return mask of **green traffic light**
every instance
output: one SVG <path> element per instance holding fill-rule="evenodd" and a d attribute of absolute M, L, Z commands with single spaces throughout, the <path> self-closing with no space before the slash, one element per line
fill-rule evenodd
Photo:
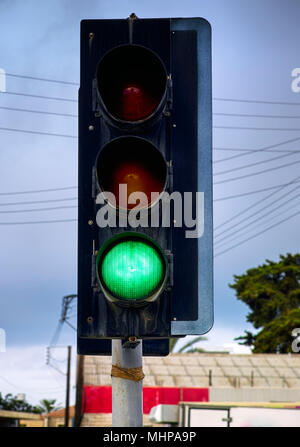
<path fill-rule="evenodd" d="M 114 245 L 106 250 L 102 258 L 102 262 L 98 266 L 105 288 L 107 288 L 113 296 L 125 300 L 142 300 L 154 294 L 162 283 L 165 276 L 165 265 L 163 257 L 157 248 L 142 238 L 138 239 L 129 239 L 121 240 Z"/>

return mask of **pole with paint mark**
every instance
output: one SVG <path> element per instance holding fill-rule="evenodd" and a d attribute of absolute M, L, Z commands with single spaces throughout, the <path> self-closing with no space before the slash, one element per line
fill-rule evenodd
<path fill-rule="evenodd" d="M 142 386 L 142 381 L 144 376 L 142 370 L 142 340 L 133 348 L 128 345 L 125 348 L 122 344 L 122 340 L 116 339 L 112 341 L 112 427 L 141 427 L 143 424 L 143 409 Z"/>

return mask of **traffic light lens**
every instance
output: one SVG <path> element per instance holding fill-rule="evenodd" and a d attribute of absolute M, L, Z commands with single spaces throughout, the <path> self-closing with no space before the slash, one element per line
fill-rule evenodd
<path fill-rule="evenodd" d="M 133 82 L 126 84 L 120 90 L 120 100 L 116 108 L 116 115 L 121 119 L 125 121 L 137 121 L 146 118 L 154 112 L 158 105 L 158 101 L 141 85 L 137 85 L 139 84 Z"/>
<path fill-rule="evenodd" d="M 103 57 L 99 64 L 97 77 L 98 83 L 98 91 L 105 107 L 110 114 L 116 119 L 128 122 L 134 122 L 144 120 L 151 116 L 159 106 L 165 96 L 167 75 L 164 65 L 156 54 L 142 46 L 134 45 L 123 45 L 112 50 Z"/>
<path fill-rule="evenodd" d="M 98 156 L 97 167 L 97 177 L 100 188 L 104 191 L 113 193 L 116 199 L 116 207 L 124 209 L 130 209 L 134 207 L 141 208 L 146 208 L 155 202 L 165 188 L 167 173 L 166 163 L 163 157 L 156 147 L 148 141 L 138 137 L 122 137 L 114 140 L 104 147 Z M 128 203 L 131 194 L 137 192 L 144 193 L 135 198 L 132 196 L 132 203 Z M 120 190 L 119 185 L 126 185 L 127 191 Z"/>
<path fill-rule="evenodd" d="M 124 240 L 117 243 L 104 254 L 101 265 L 97 267 L 101 269 L 100 276 L 105 286 L 113 296 L 125 300 L 142 300 L 154 294 L 162 283 L 165 275 L 165 267 L 162 255 L 157 248 L 148 243 L 147 241 L 135 239 L 136 240 Z"/>

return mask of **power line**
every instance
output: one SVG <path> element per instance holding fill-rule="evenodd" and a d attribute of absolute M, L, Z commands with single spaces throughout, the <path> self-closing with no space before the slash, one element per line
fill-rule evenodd
<path fill-rule="evenodd" d="M 79 101 L 78 100 L 69 98 L 46 96 L 42 95 L 26 94 L 28 93 L 14 92 L 6 91 L 1 93 L 5 94 L 27 97 L 42 99 L 53 100 L 60 101 L 71 102 L 75 103 Z"/>
<path fill-rule="evenodd" d="M 261 100 L 243 99 L 229 98 L 225 98 L 215 97 L 212 99 L 216 101 L 235 102 L 254 103 L 265 104 L 269 104 L 288 105 L 292 105 L 299 106 L 300 104 L 300 103 L 292 102 L 275 101 Z"/>
<path fill-rule="evenodd" d="M 11 192 L 0 192 L 0 195 L 11 195 L 26 194 L 39 193 L 50 192 L 66 190 L 74 189 L 78 189 L 78 187 L 76 186 L 71 186 L 69 187 L 52 188 L 48 189 L 32 190 L 23 191 Z"/>
<path fill-rule="evenodd" d="M 222 238 L 215 242 L 216 245 L 220 244 L 223 245 L 222 242 L 226 242 L 229 237 L 229 239 L 233 236 L 238 233 L 240 236 L 240 232 L 245 233 L 242 231 L 248 228 L 248 227 L 267 216 L 279 209 L 283 207 L 290 202 L 294 200 L 300 196 L 300 194 L 297 194 L 297 195 L 284 202 L 284 203 L 277 206 L 273 209 L 269 211 L 261 216 L 256 217 L 255 219 L 249 222 L 242 228 L 234 231 L 228 235 Z M 246 220 L 248 221 L 249 218 L 257 215 L 257 213 L 268 208 L 274 204 L 274 203 L 278 203 L 279 198 L 277 200 L 268 205 L 259 211 L 255 213 L 250 216 L 248 216 Z M 226 232 L 233 228 L 234 227 L 239 226 L 241 222 L 240 223 L 235 225 L 227 230 L 225 230 Z M 287 195 L 291 192 L 295 190 L 291 190 Z M 299 184 L 296 189 L 299 189 Z M 218 237 L 222 234 L 220 234 L 216 237 Z"/>
<path fill-rule="evenodd" d="M 42 81 L 47 82 L 58 83 L 62 84 L 73 85 L 78 86 L 79 84 L 75 82 L 65 81 L 52 79 L 46 78 L 36 77 L 27 75 L 23 75 L 10 73 L 5 73 L 6 76 L 14 77 L 19 78 L 25 79 Z"/>
<path fill-rule="evenodd" d="M 1 222 L 0 225 L 19 225 L 36 224 L 47 224 L 56 223 L 73 222 L 77 222 L 77 219 L 62 219 L 60 220 L 41 221 L 37 221 L 19 222 Z"/>
<path fill-rule="evenodd" d="M 297 212 L 278 222 L 259 232 L 230 247 L 216 254 L 214 257 L 217 257 L 239 246 L 252 239 L 281 224 L 286 222 L 292 218 L 300 214 L 300 211 L 297 211 Z"/>
<path fill-rule="evenodd" d="M 37 395 L 45 395 L 47 393 L 48 395 L 56 393 L 55 394 L 55 395 L 59 393 L 60 392 L 62 393 L 64 391 L 64 387 L 62 385 L 61 387 L 54 389 L 43 389 L 43 391 L 37 391 L 34 389 L 26 389 L 25 387 L 25 391 L 27 391 L 29 393 Z"/>
<path fill-rule="evenodd" d="M 213 126 L 214 129 L 221 129 L 240 130 L 245 130 L 264 131 L 298 131 L 298 133 L 300 129 L 298 128 L 270 128 L 252 127 L 234 126 Z"/>
<path fill-rule="evenodd" d="M 299 152 L 299 150 L 287 150 L 289 149 L 283 150 L 267 150 L 263 148 L 259 149 L 252 149 L 234 148 L 229 148 L 213 147 L 214 151 L 221 151 L 240 152 L 245 152 L 250 154 L 254 152 L 269 152 L 274 153 L 291 152 Z"/>
<path fill-rule="evenodd" d="M 233 199 L 255 194 L 267 191 L 276 189 L 290 185 L 293 183 L 297 183 L 297 181 L 292 181 L 294 182 L 290 182 L 265 188 L 233 195 L 226 196 L 214 199 L 214 203 L 215 202 Z M 77 200 L 77 196 L 73 198 L 57 199 L 53 199 L 36 201 L 18 202 L 8 203 L 4 203 L 0 204 L 0 206 L 8 206 L 30 204 L 42 203 L 57 202 L 72 200 Z M 77 205 L 67 206 L 68 205 L 61 207 L 38 208 L 32 209 L 17 210 L 9 211 L 0 211 L 0 214 L 15 213 L 23 212 L 46 211 L 60 209 L 73 208 L 77 208 Z M 27 191 L 11 193 L 1 193 L 4 194 L 19 194 L 28 193 L 52 191 L 50 190 L 37 190 L 33 191 Z M 56 187 L 55 191 L 61 189 Z M 70 189 L 68 188 L 61 188 L 62 189 Z M 221 224 L 224 225 L 225 223 Z"/>
<path fill-rule="evenodd" d="M 12 128 L 8 128 L 0 127 L 0 130 L 2 130 L 14 132 L 21 132 L 26 133 L 43 135 L 59 137 L 75 138 L 77 139 L 78 137 L 74 135 L 60 134 L 52 133 L 48 132 L 44 132 L 28 130 Z M 300 129 L 272 129 L 252 128 L 231 127 L 223 126 L 214 126 L 214 128 L 239 129 L 239 130 L 243 129 L 258 130 L 292 130 L 299 131 Z"/>
<path fill-rule="evenodd" d="M 261 171 L 243 175 L 243 176 L 236 177 L 219 181 L 215 182 L 214 181 L 214 185 L 221 184 L 225 183 L 242 179 L 258 175 L 280 169 L 293 165 L 300 163 L 300 160 L 298 160 L 296 161 L 275 167 L 267 169 Z"/>
<path fill-rule="evenodd" d="M 262 203 L 277 193 L 286 188 L 286 187 L 298 182 L 300 178 L 300 176 L 296 176 L 293 180 L 286 184 L 280 185 L 279 184 L 275 191 L 271 192 L 271 193 L 260 200 L 253 206 L 252 204 L 229 219 L 228 219 L 217 226 L 216 226 L 214 230 L 215 232 L 220 228 L 244 214 L 251 209 L 252 211 L 253 207 L 255 207 Z"/>
<path fill-rule="evenodd" d="M 48 393 L 57 391 L 61 389 L 61 387 L 57 388 L 44 389 L 44 391 L 42 392 L 37 392 L 33 389 L 31 388 L 27 388 L 25 385 L 25 391 L 27 392 L 39 394 L 38 393 L 50 392 Z M 0 376 L 0 379 L 4 381 L 8 384 L 12 386 L 18 390 L 20 389 L 20 384 L 19 386 L 15 384 L 14 384 L 2 376 Z M 22 384 L 22 388 L 24 389 L 24 387 Z"/>
<path fill-rule="evenodd" d="M 53 371 L 51 369 L 47 369 L 47 370 L 52 376 L 56 382 L 59 386 L 62 392 L 65 388 L 65 385 L 62 384 L 58 379 L 58 378 L 62 379 L 62 377 L 60 376 L 55 375 Z M 48 366 L 50 366 L 49 364 Z"/>
<path fill-rule="evenodd" d="M 214 160 L 213 163 L 215 164 L 228 161 L 241 156 L 251 155 L 254 153 L 260 152 L 277 153 L 288 153 L 293 154 L 300 153 L 300 150 L 271 150 L 261 149 L 257 150 L 239 149 L 231 149 L 214 148 L 215 151 L 219 150 L 228 151 L 243 152 L 243 153 L 217 160 Z"/>
<path fill-rule="evenodd" d="M 247 192 L 234 195 L 227 196 L 214 199 L 214 201 L 221 201 L 241 197 L 258 193 L 263 192 L 281 187 L 286 186 L 292 184 L 290 182 L 279 185 L 275 185 L 270 187 Z M 0 193 L 0 195 L 10 195 L 27 194 L 38 193 L 58 191 L 64 190 L 75 189 L 79 188 L 76 186 L 69 186 L 71 187 L 66 187 L 47 189 L 33 190 L 13 192 L 6 192 Z M 9 205 L 27 204 L 42 203 L 47 203 L 47 199 L 42 201 L 22 202 L 10 203 Z M 50 200 L 50 202 L 53 201 L 75 200 L 78 198 L 74 197 L 75 198 L 59 199 Z M 0 206 L 4 206 L 9 204 L 0 204 Z M 292 182 L 295 183 L 297 182 Z"/>
<path fill-rule="evenodd" d="M 20 205 L 24 205 L 40 203 L 44 203 L 59 202 L 74 200 L 76 200 L 79 198 L 75 197 L 70 197 L 72 198 L 53 199 L 42 200 L 34 201 L 17 202 L 5 203 L 0 203 L 0 206 L 7 206 Z"/>
<path fill-rule="evenodd" d="M 214 112 L 213 115 L 218 116 L 228 116 L 237 117 L 260 118 L 268 118 L 279 119 L 283 118 L 288 119 L 300 119 L 300 115 L 295 116 L 281 115 L 271 115 L 251 114 L 229 113 L 224 113 Z M 67 117 L 78 117 L 78 114 L 72 114 L 53 112 L 36 110 L 19 108 L 1 106 L 0 109 L 1 109 L 20 112 L 25 112 L 41 114 L 55 115 Z M 53 99 L 52 96 L 51 99 Z"/>
<path fill-rule="evenodd" d="M 54 362 L 61 363 L 65 363 L 67 359 L 67 357 L 63 359 L 58 359 L 54 357 L 52 357 L 54 356 L 50 354 L 51 361 L 52 359 Z"/>
<path fill-rule="evenodd" d="M 63 209 L 78 208 L 78 206 L 76 205 L 73 205 L 69 206 L 64 206 L 54 207 L 44 208 L 30 209 L 16 210 L 4 211 L 0 211 L 0 214 L 9 214 L 16 213 L 31 212 L 50 211 L 54 210 Z"/>
<path fill-rule="evenodd" d="M 20 387 L 7 380 L 7 379 L 1 376 L 0 375 L 0 379 L 4 381 L 8 384 L 12 386 L 17 389 L 21 388 Z"/>
<path fill-rule="evenodd" d="M 18 132 L 25 133 L 42 135 L 49 136 L 61 137 L 72 138 L 77 139 L 78 137 L 76 135 L 60 134 L 53 133 L 49 132 L 45 132 L 29 130 L 12 128 L 0 127 L 0 130 L 8 131 L 13 132 Z M 236 149 L 215 148 L 213 149 L 216 150 L 232 150 L 234 151 Z M 242 156 L 242 154 L 238 154 L 240 155 L 233 156 L 227 159 L 234 158 L 235 158 L 239 156 Z M 281 143 L 271 146 L 274 147 L 278 146 L 281 144 L 286 144 L 286 142 L 282 143 Z M 281 129 L 284 130 L 295 130 L 299 131 L 300 129 Z M 253 150 L 253 152 L 258 152 L 263 150 L 261 149 L 257 149 L 259 150 Z M 295 141 L 300 139 L 300 138 L 296 138 L 298 139 L 288 140 L 291 141 Z M 243 150 L 246 152 L 251 152 L 251 150 Z M 253 128 L 251 128 L 251 130 L 256 130 Z M 242 150 L 238 149 L 237 150 L 241 151 Z M 226 128 L 230 128 L 228 127 L 223 127 Z M 235 128 L 238 129 L 242 129 L 240 128 Z M 258 130 L 262 130 L 264 129 L 260 129 Z M 276 129 L 274 130 L 278 130 L 280 129 Z"/>
<path fill-rule="evenodd" d="M 45 82 L 57 83 L 62 84 L 77 86 L 79 86 L 79 82 L 69 81 L 63 80 L 59 80 L 51 78 L 38 77 L 30 75 L 23 75 L 12 73 L 6 73 L 6 76 L 25 79 L 31 80 L 35 80 Z M 226 98 L 214 97 L 213 99 L 217 101 L 243 102 L 257 103 L 270 104 L 296 105 L 300 105 L 300 103 L 290 102 L 269 101 L 265 100 L 254 100 L 244 99 L 230 98 Z"/>
<path fill-rule="evenodd" d="M 249 99 L 227 98 L 217 97 L 213 97 L 213 101 L 238 102 L 250 103 L 265 104 L 291 105 L 299 106 L 300 103 L 283 101 L 277 101 Z M 24 79 L 34 80 L 46 82 L 56 83 L 70 85 L 77 86 L 80 84 L 77 82 L 67 81 L 63 80 L 59 80 L 51 78 L 38 77 L 29 75 L 23 75 L 12 73 L 6 73 L 6 77 L 7 76 Z M 64 98 L 54 98 L 61 100 L 67 100 Z M 45 99 L 54 99 L 50 97 Z M 76 101 L 75 99 L 71 101 Z M 9 92 L 4 92 L 7 93 Z"/>
<path fill-rule="evenodd" d="M 2 106 L 1 105 L 0 109 L 13 111 L 22 112 L 34 113 L 39 114 L 52 115 L 57 116 L 70 117 L 75 118 L 79 116 L 76 114 L 71 114 L 55 112 L 44 111 L 28 109 L 17 108 Z"/>
<path fill-rule="evenodd" d="M 249 153 L 256 153 L 265 151 L 272 152 L 271 149 L 284 145 L 300 140 L 300 137 L 296 137 L 298 138 L 294 138 L 283 141 L 279 143 L 272 144 L 259 149 L 246 149 L 220 148 L 214 147 L 214 150 L 221 150 L 226 151 L 224 150 L 237 151 L 242 152 L 242 153 L 234 155 L 231 156 L 220 160 L 215 161 L 215 163 L 226 161 L 236 158 L 244 156 L 249 155 Z M 278 151 L 273 151 L 276 152 L 280 152 Z M 283 152 L 287 152 L 286 150 Z"/>
<path fill-rule="evenodd" d="M 239 233 L 238 237 L 240 237 L 252 231 L 256 228 L 261 226 L 263 224 L 262 223 L 258 223 L 257 225 L 252 226 L 252 224 L 251 223 L 252 228 L 247 230 L 248 225 L 243 228 L 247 231 L 239 231 Z M 267 224 L 270 221 L 275 221 L 273 220 L 279 217 L 282 217 L 282 212 L 279 213 L 264 221 L 263 225 Z M 221 247 L 230 243 L 231 235 L 228 236 L 229 240 L 229 241 L 227 240 L 219 245 L 218 244 L 218 249 Z M 286 209 L 285 212 L 289 211 L 294 208 L 299 206 L 299 202 L 296 203 Z M 290 201 L 292 201 L 298 197 L 299 197 L 299 193 L 298 195 L 294 197 L 287 202 L 280 205 L 278 208 L 282 208 L 283 207 Z M 265 214 L 262 218 L 268 216 L 268 214 Z M 275 209 L 270 213 L 272 214 L 275 210 Z M 260 218 L 256 219 L 260 221 Z"/>
<path fill-rule="evenodd" d="M 27 130 L 11 128 L 0 127 L 0 130 L 8 131 L 13 132 L 17 132 L 42 135 L 48 136 L 63 137 L 68 138 L 72 138 L 77 139 L 77 136 L 64 134 L 59 134 L 47 132 L 43 132 L 37 131 Z"/>
<path fill-rule="evenodd" d="M 278 189 L 278 188 L 286 186 L 291 185 L 291 182 L 283 184 L 274 186 L 261 189 L 243 193 L 229 196 L 222 197 L 220 198 L 214 199 L 214 202 L 232 199 L 254 194 L 267 191 L 269 190 Z M 294 182 L 292 183 L 296 183 L 298 182 Z"/>
<path fill-rule="evenodd" d="M 262 160 L 257 162 L 233 168 L 215 173 L 214 172 L 214 176 L 224 175 L 225 174 L 245 169 L 262 164 L 267 163 L 280 159 L 292 156 L 293 155 L 295 154 L 288 153 L 286 154 L 280 155 L 266 160 Z"/>
<path fill-rule="evenodd" d="M 232 113 L 228 113 L 214 112 L 213 115 L 220 116 L 225 116 L 242 117 L 261 118 L 278 118 L 295 119 L 299 119 L 300 117 L 300 115 L 295 116 L 281 115 L 275 115 L 255 114 L 250 114 Z"/>
<path fill-rule="evenodd" d="M 60 319 L 59 321 L 53 336 L 50 342 L 50 347 L 55 345 L 56 344 L 62 328 L 62 323 Z M 50 352 L 49 355 L 50 357 Z"/>
<path fill-rule="evenodd" d="M 52 367 L 54 369 L 58 372 L 63 375 L 65 375 L 65 373 L 63 372 L 58 368 L 53 365 L 54 364 L 49 363 L 48 366 Z"/>
<path fill-rule="evenodd" d="M 74 330 L 76 331 L 77 330 L 68 320 L 67 318 L 65 321 L 66 325 L 67 324 Z"/>

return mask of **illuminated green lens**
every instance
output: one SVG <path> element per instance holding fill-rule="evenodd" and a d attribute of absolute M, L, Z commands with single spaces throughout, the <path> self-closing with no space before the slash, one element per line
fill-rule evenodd
<path fill-rule="evenodd" d="M 164 273 L 164 266 L 162 258 L 156 249 L 147 243 L 135 240 L 128 240 L 118 243 L 104 255 L 101 267 L 102 278 L 106 286 L 112 294 L 126 300 L 136 300 L 144 298 L 151 295 L 155 291 L 162 281 Z"/>

